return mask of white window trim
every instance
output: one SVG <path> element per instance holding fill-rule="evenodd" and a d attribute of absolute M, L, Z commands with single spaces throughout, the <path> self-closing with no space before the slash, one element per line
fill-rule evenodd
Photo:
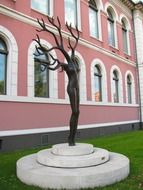
<path fill-rule="evenodd" d="M 50 0 L 50 11 L 49 15 L 51 18 L 54 14 L 54 10 L 53 12 L 54 8 L 54 0 Z"/>
<path fill-rule="evenodd" d="M 121 14 L 120 17 L 120 23 L 122 26 L 122 20 L 123 18 L 126 22 L 127 30 L 127 51 L 129 52 L 123 52 L 129 55 L 131 55 L 131 51 L 130 42 L 130 38 L 129 33 L 131 30 L 131 25 L 128 18 L 123 14 Z"/>
<path fill-rule="evenodd" d="M 80 87 L 80 102 L 82 102 L 82 103 L 86 101 L 87 100 L 87 96 L 86 81 L 86 67 L 85 62 L 82 56 L 79 52 L 75 51 L 75 56 L 78 60 L 80 64 L 80 81 L 79 79 L 80 83 L 79 85 Z M 68 79 L 66 72 L 65 74 L 65 99 L 68 99 L 67 89 Z M 71 51 L 69 51 L 68 54 L 71 55 Z M 66 59 L 65 62 L 66 64 Z"/>
<path fill-rule="evenodd" d="M 28 49 L 28 63 L 27 70 L 28 68 L 27 74 L 28 72 L 28 78 L 27 80 L 28 82 L 27 86 L 28 90 L 28 97 L 34 97 L 34 57 L 33 53 L 35 52 L 35 45 L 37 45 L 35 41 L 32 41 Z M 49 82 L 50 86 L 49 91 L 49 98 L 58 98 L 58 86 L 57 73 L 56 69 L 55 71 L 50 71 L 49 69 Z M 43 44 L 45 47 L 50 48 L 52 47 L 52 45 L 46 41 L 42 39 L 40 40 L 42 45 Z M 54 56 L 53 57 L 57 58 L 55 51 L 54 50 L 50 53 Z"/>
<path fill-rule="evenodd" d="M 8 50 L 7 68 L 7 84 L 6 95 L 11 96 L 17 96 L 17 88 L 18 82 L 17 84 L 18 68 L 18 48 L 16 40 L 12 33 L 6 28 L 5 27 L 0 25 L 0 34 L 4 39 L 4 40 L 6 43 Z"/>
<path fill-rule="evenodd" d="M 99 35 L 98 33 L 99 37 L 99 40 L 102 41 L 102 33 L 101 20 L 101 12 L 99 8 L 98 13 L 98 29 Z"/>
<path fill-rule="evenodd" d="M 131 102 L 132 100 L 131 104 L 135 104 L 136 102 L 135 89 L 135 82 L 134 77 L 131 71 L 127 71 L 125 74 L 125 82 L 126 96 L 126 103 L 128 103 L 128 94 L 127 81 L 127 76 L 130 75 L 131 77 L 131 83 L 132 81 L 131 90 L 132 95 L 131 98 Z"/>
<path fill-rule="evenodd" d="M 118 83 L 119 87 L 119 102 L 117 103 L 123 103 L 123 85 L 122 74 L 119 67 L 115 65 L 113 65 L 110 71 L 110 75 L 111 87 L 111 99 L 112 103 L 114 103 L 113 92 L 113 72 L 115 69 L 118 73 L 119 81 L 119 85 Z"/>
<path fill-rule="evenodd" d="M 107 93 L 108 95 L 107 90 L 108 92 L 107 83 L 107 75 L 105 66 L 101 60 L 99 59 L 94 59 L 91 64 L 91 89 L 92 101 L 95 101 L 95 97 L 94 86 L 94 67 L 97 65 L 99 65 L 101 69 L 102 77 L 102 85 L 101 83 L 102 89 L 102 100 L 101 102 L 107 103 L 108 100 Z"/>

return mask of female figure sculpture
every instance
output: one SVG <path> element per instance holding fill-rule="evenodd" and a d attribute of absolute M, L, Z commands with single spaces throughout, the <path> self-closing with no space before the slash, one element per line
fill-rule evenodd
<path fill-rule="evenodd" d="M 79 114 L 79 75 L 79 70 L 80 72 L 79 66 L 75 58 L 75 49 L 77 46 L 79 38 L 79 32 L 77 26 L 76 29 L 77 35 L 74 34 L 71 25 L 66 24 L 66 26 L 71 35 L 75 40 L 75 43 L 73 47 L 70 40 L 70 38 L 68 38 L 68 48 L 71 49 L 71 54 L 70 56 L 64 48 L 62 35 L 61 30 L 61 26 L 58 16 L 57 18 L 58 26 L 55 22 L 54 18 L 52 18 L 48 17 L 48 20 L 58 31 L 60 41 L 58 39 L 54 32 L 48 29 L 43 19 L 42 20 L 38 20 L 39 25 L 41 26 L 41 30 L 37 30 L 38 32 L 45 31 L 49 33 L 54 37 L 56 45 L 49 49 L 47 49 L 40 43 L 40 39 L 38 35 L 37 34 L 37 39 L 33 39 L 37 42 L 38 46 L 35 46 L 39 56 L 43 54 L 51 56 L 52 62 L 42 63 L 45 67 L 51 70 L 55 70 L 61 67 L 62 71 L 65 71 L 68 77 L 67 94 L 68 92 L 72 112 L 69 124 L 70 126 L 70 133 L 68 138 L 68 142 L 70 146 L 74 146 L 75 144 L 75 137 L 77 129 Z M 63 54 L 66 59 L 67 63 L 60 62 L 59 60 L 54 58 L 50 53 L 54 49 L 59 51 Z"/>

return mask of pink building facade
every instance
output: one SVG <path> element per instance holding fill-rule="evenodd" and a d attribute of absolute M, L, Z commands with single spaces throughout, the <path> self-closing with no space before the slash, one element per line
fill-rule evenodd
<path fill-rule="evenodd" d="M 40 27 L 37 23 L 37 18 L 43 18 L 51 30 L 56 33 L 56 29 L 47 23 L 47 15 L 55 18 L 58 16 L 61 22 L 65 48 L 67 45 L 67 39 L 69 34 L 65 26 L 66 21 L 72 23 L 73 29 L 77 23 L 80 33 L 80 38 L 78 46 L 76 50 L 76 58 L 80 68 L 80 114 L 77 138 L 91 137 L 115 132 L 132 130 L 140 128 L 142 110 L 140 104 L 140 86 L 137 57 L 136 40 L 139 35 L 135 36 L 135 29 L 134 18 L 133 10 L 138 11 L 142 16 L 142 10 L 135 8 L 135 4 L 131 0 L 125 1 L 119 0 L 115 1 L 103 0 L 97 0 L 93 1 L 81 0 L 74 1 L 62 0 L 58 1 L 52 0 L 43 0 L 42 3 L 36 0 L 21 1 L 11 0 L 1 0 L 0 5 L 0 80 L 1 84 L 0 91 L 0 151 L 25 147 L 44 145 L 57 142 L 66 141 L 70 116 L 71 112 L 69 104 L 69 100 L 66 92 L 67 78 L 64 72 L 54 71 L 47 71 L 47 73 L 40 73 L 36 69 L 36 59 L 34 56 L 36 43 L 32 40 L 36 37 L 36 29 Z M 48 49 L 54 45 L 54 40 L 52 36 L 45 31 L 40 34 L 41 43 Z M 59 52 L 53 50 L 52 55 L 56 58 L 66 62 Z M 44 89 L 42 94 L 38 89 L 41 88 L 40 83 Z M 8 145 L 11 144 L 11 149 Z"/>

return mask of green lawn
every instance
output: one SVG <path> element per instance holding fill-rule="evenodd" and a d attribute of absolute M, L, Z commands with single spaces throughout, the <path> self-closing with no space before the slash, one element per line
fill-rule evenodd
<path fill-rule="evenodd" d="M 96 147 L 105 148 L 110 151 L 121 153 L 127 156 L 130 160 L 130 167 L 131 169 L 129 177 L 123 181 L 110 186 L 109 186 L 102 188 L 96 188 L 96 190 L 143 190 L 143 131 L 136 131 L 134 132 L 125 133 L 115 135 L 90 139 L 89 139 L 83 142 L 94 144 L 93 145 Z M 38 151 L 40 149 L 33 149 L 31 150 L 25 150 L 8 153 L 0 153 L 0 190 L 40 190 L 40 188 L 36 187 L 28 186 L 22 183 L 17 179 L 16 174 L 16 161 L 20 158 L 24 156 L 24 155 L 31 154 Z"/>

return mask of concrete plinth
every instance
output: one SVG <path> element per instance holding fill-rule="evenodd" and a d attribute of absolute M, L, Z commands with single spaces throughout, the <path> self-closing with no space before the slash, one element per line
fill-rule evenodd
<path fill-rule="evenodd" d="M 109 160 L 109 153 L 107 150 L 98 148 L 93 148 L 92 153 L 83 155 L 76 155 L 78 154 L 78 150 L 77 148 L 77 153 L 73 147 L 75 153 L 75 157 L 74 155 L 70 156 L 56 155 L 51 152 L 53 152 L 52 149 L 48 149 L 40 151 L 37 154 L 37 161 L 41 164 L 47 166 L 57 167 L 66 168 L 78 168 L 82 167 L 93 166 L 105 163 L 106 162 Z M 70 146 L 71 151 L 71 155 L 72 153 L 72 148 Z M 62 154 L 64 153 L 63 151 Z"/>
<path fill-rule="evenodd" d="M 128 176 L 129 172 L 129 159 L 125 156 L 120 154 L 108 152 L 105 151 L 109 156 L 106 162 L 99 165 L 94 166 L 82 167 L 70 167 L 68 168 L 63 166 L 63 161 L 61 162 L 62 167 L 57 168 L 57 167 L 46 166 L 38 162 L 38 153 L 26 156 L 17 161 L 17 175 L 20 180 L 25 183 L 29 185 L 33 185 L 38 186 L 43 188 L 64 189 L 72 189 L 74 190 L 84 188 L 90 188 L 108 185 L 122 180 Z M 54 155 L 50 149 L 50 152 L 55 160 L 53 163 L 61 164 L 57 157 L 64 159 L 63 160 L 69 157 L 70 161 L 67 163 L 72 165 L 72 160 L 71 156 L 66 156 Z M 105 149 L 94 148 L 91 154 L 80 156 L 76 156 L 81 159 L 87 156 L 87 158 L 91 156 L 96 157 L 95 150 L 101 151 Z M 85 159 L 89 166 L 89 159 Z M 42 152 L 41 158 L 43 158 L 43 153 L 45 152 Z M 47 161 L 43 161 L 47 163 Z"/>
<path fill-rule="evenodd" d="M 76 146 L 70 146 L 66 143 L 62 144 L 59 144 L 53 145 L 51 151 L 54 155 L 65 156 L 76 156 L 87 155 L 93 153 L 94 149 L 93 145 L 91 144 L 80 143 L 76 143 Z"/>

